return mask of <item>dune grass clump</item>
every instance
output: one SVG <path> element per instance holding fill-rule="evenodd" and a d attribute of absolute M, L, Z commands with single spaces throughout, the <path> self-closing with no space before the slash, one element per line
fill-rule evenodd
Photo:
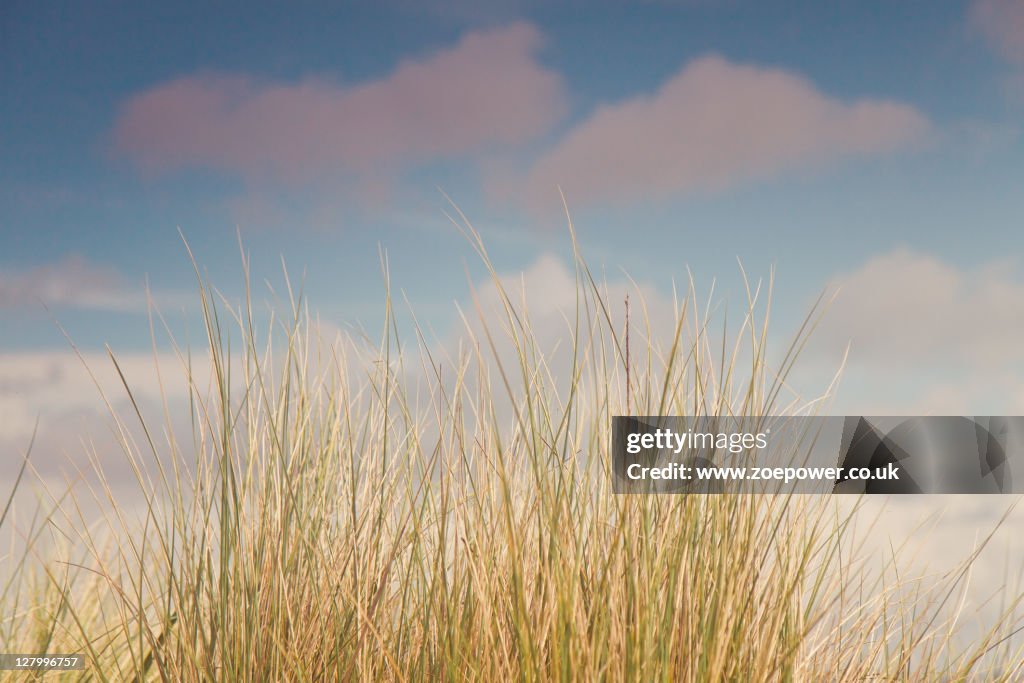
<path fill-rule="evenodd" d="M 492 277 L 495 300 L 466 313 L 460 342 L 432 343 L 418 323 L 402 331 L 387 296 L 384 332 L 376 343 L 360 338 L 322 339 L 300 295 L 290 296 L 286 316 L 260 328 L 251 298 L 232 306 L 200 278 L 206 340 L 199 350 L 176 346 L 191 390 L 188 406 L 165 405 L 166 425 L 152 419 L 125 381 L 135 419 L 111 411 L 142 504 L 123 507 L 101 473 L 92 491 L 110 505 L 98 523 L 84 519 L 75 496 L 55 497 L 48 513 L 18 532 L 25 543 L 2 593 L 0 649 L 7 652 L 81 652 L 88 669 L 60 675 L 106 681 L 561 680 L 821 681 L 826 680 L 1020 680 L 1019 654 L 999 649 L 997 632 L 959 651 L 940 613 L 955 584 L 913 594 L 874 582 L 844 535 L 851 518 L 824 497 L 717 495 L 613 495 L 610 474 L 611 416 L 619 414 L 773 415 L 807 406 L 783 401 L 785 377 L 814 321 L 810 317 L 779 367 L 768 367 L 766 294 L 754 287 L 733 336 L 699 304 L 693 286 L 676 308 L 672 332 L 656 339 L 638 298 L 627 328 L 618 302 L 578 258 L 576 306 L 564 316 L 565 346 L 547 349 L 534 328 L 528 306 L 497 275 L 477 234 L 469 233 Z M 172 430 L 174 410 L 189 410 L 191 433 Z"/>

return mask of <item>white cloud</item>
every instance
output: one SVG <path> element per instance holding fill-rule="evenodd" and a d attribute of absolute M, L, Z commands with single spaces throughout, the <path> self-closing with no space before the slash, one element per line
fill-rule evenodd
<path fill-rule="evenodd" d="M 100 414 L 105 410 L 101 393 L 119 403 L 124 392 L 117 370 L 104 352 L 86 352 L 81 359 L 72 351 L 68 351 L 0 352 L 0 411 L 6 416 L 0 425 L 0 437 L 24 438 L 30 435 L 37 415 L 53 416 L 84 411 Z M 180 362 L 174 354 L 129 353 L 117 355 L 117 361 L 132 389 L 141 400 L 157 400 L 164 392 L 171 398 L 185 397 L 186 389 Z M 163 392 L 159 381 L 162 374 L 164 382 Z"/>
<path fill-rule="evenodd" d="M 814 335 L 805 360 L 796 367 L 801 374 L 820 372 L 825 358 L 835 363 L 849 344 L 849 359 L 839 390 L 838 412 L 860 414 L 1013 414 L 1024 410 L 1024 395 L 1020 381 L 1024 363 L 1024 272 L 1010 261 L 996 261 L 966 270 L 926 253 L 900 248 L 870 259 L 854 271 L 837 276 L 832 282 L 839 292 Z"/>
<path fill-rule="evenodd" d="M 476 286 L 476 302 L 468 301 L 462 304 L 475 334 L 481 329 L 480 315 L 474 308 L 479 305 L 482 315 L 509 355 L 514 356 L 513 344 L 503 330 L 506 316 L 499 288 L 504 291 L 518 314 L 528 318 L 530 331 L 551 362 L 566 356 L 571 348 L 576 305 L 585 306 L 586 302 L 576 297 L 591 286 L 584 280 L 577 286 L 576 271 L 556 254 L 548 252 L 540 255 L 522 271 L 502 273 L 497 280 L 486 280 Z M 675 318 L 672 302 L 653 286 L 645 282 L 632 283 L 624 275 L 604 280 L 600 272 L 594 272 L 615 330 L 621 334 L 625 324 L 625 300 L 628 295 L 632 301 L 631 326 L 634 335 L 647 334 L 642 301 L 651 312 L 651 337 L 661 343 L 669 341 Z M 592 307 L 590 312 L 591 322 L 600 320 L 600 312 Z M 634 344 L 647 346 L 634 336 Z"/>
<path fill-rule="evenodd" d="M 905 248 L 900 248 L 871 259 L 852 273 L 837 278 L 839 293 L 821 331 L 826 341 L 840 344 L 851 341 L 854 358 L 885 367 L 930 366 L 940 362 L 946 366 L 998 367 L 1024 359 L 1024 278 L 1017 267 L 1009 262 L 994 262 L 972 270 L 964 270 L 930 255 Z"/>
<path fill-rule="evenodd" d="M 199 396 L 210 405 L 216 405 L 214 368 L 208 350 L 195 349 L 183 359 L 174 350 L 115 352 L 116 366 L 106 351 L 83 351 L 80 356 L 70 349 L 39 351 L 0 351 L 0 453 L 12 454 L 6 459 L 0 458 L 0 493 L 17 470 L 19 458 L 35 435 L 31 463 L 41 476 L 58 479 L 79 469 L 90 477 L 94 470 L 88 458 L 93 451 L 108 478 L 133 478 L 120 442 L 118 422 L 123 426 L 144 457 L 149 458 L 133 400 L 138 406 L 162 453 L 167 453 L 167 429 L 183 444 L 193 443 L 189 395 Z M 310 325 L 312 337 L 304 351 L 309 354 L 310 376 L 332 378 L 359 368 L 372 367 L 365 348 L 328 323 L 313 321 Z M 230 357 L 233 399 L 238 401 L 245 389 L 242 357 L 236 353 Z M 271 360 L 268 377 L 282 370 L 280 350 Z"/>

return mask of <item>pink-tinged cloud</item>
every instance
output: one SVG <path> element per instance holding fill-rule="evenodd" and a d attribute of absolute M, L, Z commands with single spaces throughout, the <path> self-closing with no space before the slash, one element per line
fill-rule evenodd
<path fill-rule="evenodd" d="M 970 9 L 970 18 L 973 25 L 980 30 L 998 52 L 1006 59 L 1017 64 L 1024 65 L 1024 0 L 974 0 Z"/>
<path fill-rule="evenodd" d="M 566 110 L 563 80 L 535 59 L 543 39 L 535 27 L 520 23 L 500 29 L 469 33 L 454 46 L 421 60 L 402 61 L 389 76 L 375 81 L 347 85 L 311 78 L 296 83 L 264 82 L 242 75 L 195 75 L 160 84 L 131 98 L 124 104 L 114 130 L 115 148 L 144 168 L 154 170 L 202 167 L 273 179 L 301 181 L 331 172 L 372 173 L 399 165 L 453 157 L 505 145 L 515 145 L 546 131 Z"/>
<path fill-rule="evenodd" d="M 717 56 L 708 56 L 692 62 L 654 93 L 599 108 L 531 167 L 525 180 L 525 193 L 532 205 L 548 205 L 557 196 L 556 185 L 564 188 L 570 203 L 629 201 L 648 198 L 666 198 L 696 192 L 718 191 L 747 181 L 789 170 L 843 158 L 890 152 L 921 138 L 929 130 L 928 120 L 909 105 L 883 100 L 840 101 L 823 94 L 809 81 L 785 70 L 735 64 Z"/>

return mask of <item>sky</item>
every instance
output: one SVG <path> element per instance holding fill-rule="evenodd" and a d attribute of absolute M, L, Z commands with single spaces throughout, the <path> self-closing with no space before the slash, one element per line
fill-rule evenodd
<path fill-rule="evenodd" d="M 0 442 L 24 444 L 37 417 L 56 435 L 71 413 L 88 422 L 97 399 L 69 344 L 102 363 L 106 344 L 141 369 L 151 349 L 148 309 L 152 300 L 175 326 L 197 316 L 196 280 L 185 241 L 205 274 L 230 297 L 242 295 L 240 243 L 251 256 L 254 280 L 280 284 L 282 260 L 325 322 L 343 329 L 379 325 L 384 290 L 380 255 L 386 254 L 393 291 L 403 291 L 420 318 L 444 335 L 486 271 L 448 216 L 456 205 L 479 230 L 501 274 L 540 283 L 540 296 L 560 300 L 547 284 L 571 286 L 571 247 L 560 189 L 590 266 L 618 283 L 631 277 L 666 302 L 691 272 L 700 289 L 742 304 L 741 265 L 755 279 L 774 273 L 773 330 L 785 339 L 823 288 L 840 291 L 808 352 L 808 378 L 825 376 L 849 353 L 837 412 L 1010 414 L 1024 410 L 1024 264 L 1024 138 L 1024 0 L 823 3 L 728 0 L 490 2 L 389 0 L 371 3 L 48 3 L 8 0 L 0 10 L 0 398 L 6 416 Z"/>

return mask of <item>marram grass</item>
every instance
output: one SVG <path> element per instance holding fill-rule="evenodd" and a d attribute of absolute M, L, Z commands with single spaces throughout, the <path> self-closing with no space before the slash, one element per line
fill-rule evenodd
<path fill-rule="evenodd" d="M 299 296 L 290 297 L 285 316 L 259 331 L 251 299 L 232 307 L 199 278 L 207 340 L 196 349 L 177 347 L 192 393 L 187 406 L 166 405 L 166 426 L 150 419 L 140 405 L 131 421 L 111 411 L 142 508 L 121 508 L 102 471 L 91 490 L 106 513 L 88 520 L 81 491 L 55 496 L 38 516 L 18 525 L 0 600 L 0 652 L 84 653 L 87 670 L 41 676 L 108 681 L 550 680 L 715 681 L 1022 680 L 1021 654 L 1008 648 L 1009 622 L 959 649 L 947 613 L 968 567 L 927 589 L 878 580 L 846 538 L 852 515 L 824 496 L 617 496 L 610 493 L 610 416 L 617 414 L 767 414 L 807 407 L 784 402 L 786 376 L 815 320 L 811 315 L 779 367 L 768 367 L 766 295 L 754 289 L 733 337 L 699 303 L 692 288 L 675 309 L 675 326 L 658 339 L 638 298 L 627 328 L 623 309 L 577 260 L 577 305 L 564 313 L 564 346 L 546 349 L 524 302 L 498 278 L 477 235 L 466 227 L 493 279 L 494 300 L 463 313 L 464 331 L 460 344 L 434 345 L 418 324 L 401 331 L 386 297 L 386 325 L 378 342 L 321 339 Z M 189 411 L 191 432 L 172 429 L 175 410 Z M 136 406 L 129 381 L 124 394 Z"/>

